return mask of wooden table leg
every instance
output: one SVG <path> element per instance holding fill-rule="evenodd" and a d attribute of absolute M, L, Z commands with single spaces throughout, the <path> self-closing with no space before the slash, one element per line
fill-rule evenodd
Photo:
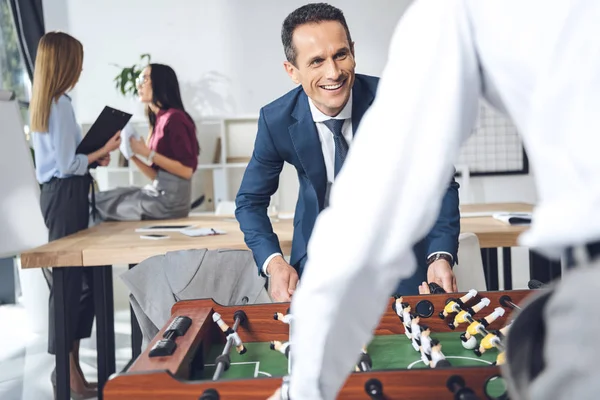
<path fill-rule="evenodd" d="M 67 343 L 67 335 L 68 317 L 66 303 L 66 268 L 52 268 L 53 279 L 54 313 L 55 345 L 56 371 L 56 400 L 70 400 L 70 380 L 69 357 L 70 350 Z"/>
<path fill-rule="evenodd" d="M 98 400 L 103 399 L 102 390 L 110 375 L 116 371 L 115 352 L 114 311 L 114 306 L 112 276 L 112 266 L 96 266 L 94 269 L 93 281 L 94 279 L 94 297 L 96 313 L 97 345 L 98 373 Z"/>

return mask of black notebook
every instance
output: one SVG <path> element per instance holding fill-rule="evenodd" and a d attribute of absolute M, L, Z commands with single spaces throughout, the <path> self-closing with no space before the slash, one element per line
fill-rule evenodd
<path fill-rule="evenodd" d="M 94 123 L 77 148 L 76 153 L 87 155 L 102 148 L 116 133 L 118 131 L 123 129 L 133 115 L 116 109 L 106 106 Z"/>

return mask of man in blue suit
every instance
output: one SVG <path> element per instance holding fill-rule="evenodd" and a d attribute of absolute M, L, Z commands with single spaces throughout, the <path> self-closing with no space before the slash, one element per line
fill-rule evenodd
<path fill-rule="evenodd" d="M 290 301 L 307 259 L 307 247 L 317 216 L 327 206 L 327 193 L 343 163 L 361 119 L 375 98 L 379 78 L 355 74 L 354 46 L 343 13 L 338 9 L 327 4 L 320 3 L 303 6 L 291 13 L 282 24 L 282 40 L 287 60 L 284 64 L 286 71 L 298 87 L 261 109 L 254 152 L 247 168 L 236 199 L 236 216 L 245 235 L 245 242 L 252 251 L 260 273 L 270 278 L 271 296 L 276 301 Z M 406 295 L 425 290 L 424 281 L 437 283 L 447 291 L 456 291 L 456 283 L 452 270 L 457 254 L 460 223 L 458 204 L 458 185 L 453 179 L 445 195 L 440 213 L 434 228 L 414 249 L 419 265 L 412 277 L 400 283 L 397 292 Z M 273 231 L 267 211 L 271 196 L 276 192 L 284 162 L 288 162 L 296 168 L 299 181 L 299 194 L 294 216 L 294 229 L 290 263 L 284 260 L 277 236 Z M 369 232 L 356 232 L 358 236 Z"/>

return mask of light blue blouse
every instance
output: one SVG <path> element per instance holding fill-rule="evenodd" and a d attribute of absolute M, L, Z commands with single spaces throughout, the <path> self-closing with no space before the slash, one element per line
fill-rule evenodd
<path fill-rule="evenodd" d="M 62 178 L 77 175 L 85 175 L 88 170 L 88 160 L 87 155 L 75 153 L 77 147 L 83 138 L 80 126 L 77 124 L 70 98 L 64 95 L 59 98 L 58 102 L 52 102 L 49 120 L 49 132 L 32 132 L 32 141 L 35 154 L 36 170 L 36 176 L 39 183 L 49 182 L 53 177 Z"/>

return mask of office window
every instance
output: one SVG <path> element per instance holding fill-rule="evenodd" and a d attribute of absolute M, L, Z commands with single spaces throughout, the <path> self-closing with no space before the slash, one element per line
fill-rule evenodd
<path fill-rule="evenodd" d="M 31 83 L 25 67 L 20 49 L 11 9 L 8 0 L 0 0 L 0 88 L 6 90 L 14 91 L 21 103 L 23 121 L 27 126 L 29 123 L 29 119 L 27 107 L 31 93 Z"/>

